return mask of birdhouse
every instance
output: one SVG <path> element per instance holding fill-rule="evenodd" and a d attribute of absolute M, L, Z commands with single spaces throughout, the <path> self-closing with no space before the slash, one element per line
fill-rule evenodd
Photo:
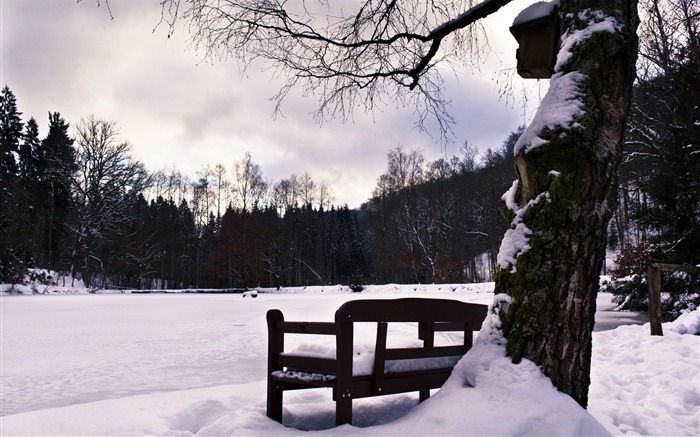
<path fill-rule="evenodd" d="M 559 47 L 559 41 L 560 37 L 558 8 L 555 2 L 540 2 L 532 5 L 521 12 L 514 21 L 510 31 L 518 42 L 519 47 L 516 53 L 518 74 L 524 78 L 532 78 L 541 79 L 550 78 L 554 72 L 554 68 Z"/>

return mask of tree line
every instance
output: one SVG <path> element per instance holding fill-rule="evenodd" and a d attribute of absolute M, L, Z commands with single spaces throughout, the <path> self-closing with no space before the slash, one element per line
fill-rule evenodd
<path fill-rule="evenodd" d="M 492 279 L 499 242 L 506 225 L 496 210 L 501 196 L 509 184 L 513 145 L 519 133 L 513 133 L 498 149 L 490 150 L 478 161 L 475 147 L 465 142 L 461 155 L 427 162 L 420 150 L 391 149 L 387 155 L 387 171 L 378 180 L 371 200 L 355 210 L 333 204 L 332 188 L 305 173 L 271 183 L 248 152 L 228 170 L 224 165 L 204 166 L 193 180 L 174 169 L 150 172 L 133 157 L 131 144 L 121 138 L 117 124 L 91 116 L 81 119 L 73 130 L 59 112 L 49 112 L 48 134 L 41 139 L 36 119 L 22 120 L 14 94 L 6 85 L 1 92 L 2 163 L 0 201 L 0 281 L 21 282 L 30 267 L 66 273 L 66 277 L 82 279 L 87 286 L 147 289 L 186 288 L 233 288 L 346 284 L 428 282 L 468 282 Z"/>
<path fill-rule="evenodd" d="M 422 283 L 463 283 L 492 280 L 496 270 L 496 261 L 501 239 L 507 224 L 499 212 L 502 195 L 512 183 L 513 147 L 524 128 L 520 128 L 508 136 L 499 148 L 488 149 L 480 161 L 476 161 L 476 148 L 468 143 L 463 144 L 461 157 L 443 158 L 426 164 L 419 150 L 405 151 L 400 148 L 393 149 L 387 154 L 388 171 L 379 178 L 371 200 L 361 207 L 363 231 L 368 243 L 374 279 L 379 282 Z"/>

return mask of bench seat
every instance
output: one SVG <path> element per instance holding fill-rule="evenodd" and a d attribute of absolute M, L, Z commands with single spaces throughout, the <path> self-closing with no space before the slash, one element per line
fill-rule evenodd
<path fill-rule="evenodd" d="M 463 355 L 454 355 L 450 356 L 427 358 L 419 358 L 408 360 L 385 360 L 384 373 L 394 373 L 412 371 L 421 371 L 433 369 L 448 368 L 453 368 Z M 367 358 L 354 355 L 352 376 L 365 376 L 373 374 L 373 367 L 374 357 L 370 355 L 369 360 Z M 285 373 L 297 375 L 296 377 L 303 379 L 309 379 L 312 375 L 317 378 L 323 376 L 329 379 L 335 379 L 335 375 L 332 373 L 313 372 L 311 373 L 296 369 L 288 369 Z M 282 354 L 282 356 L 297 357 L 307 357 L 295 351 L 295 352 Z M 281 376 L 285 372 L 277 371 L 276 374 Z M 367 361 L 369 361 L 372 367 L 367 366 Z"/>

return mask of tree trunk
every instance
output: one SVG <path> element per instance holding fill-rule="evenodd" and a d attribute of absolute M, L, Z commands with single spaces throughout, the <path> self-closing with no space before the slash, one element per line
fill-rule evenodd
<path fill-rule="evenodd" d="M 635 71 L 637 47 L 636 30 L 638 22 L 635 0 L 561 0 L 562 44 L 550 87 L 534 119 L 515 146 L 517 182 L 504 196 L 506 216 L 512 222 L 500 248 L 495 292 L 509 294 L 513 301 L 500 312 L 503 333 L 507 340 L 507 352 L 515 363 L 525 358 L 537 363 L 559 390 L 568 394 L 586 408 L 590 378 L 591 340 L 600 271 L 604 261 L 608 223 L 617 200 L 617 170 L 622 148 L 622 139 Z"/>

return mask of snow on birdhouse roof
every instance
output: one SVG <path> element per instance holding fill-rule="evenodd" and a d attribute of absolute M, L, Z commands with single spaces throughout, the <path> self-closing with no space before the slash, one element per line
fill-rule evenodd
<path fill-rule="evenodd" d="M 514 20 L 512 26 L 516 26 L 551 15 L 554 8 L 559 5 L 559 0 L 549 1 L 550 2 L 543 1 L 532 4 L 519 13 Z"/>

